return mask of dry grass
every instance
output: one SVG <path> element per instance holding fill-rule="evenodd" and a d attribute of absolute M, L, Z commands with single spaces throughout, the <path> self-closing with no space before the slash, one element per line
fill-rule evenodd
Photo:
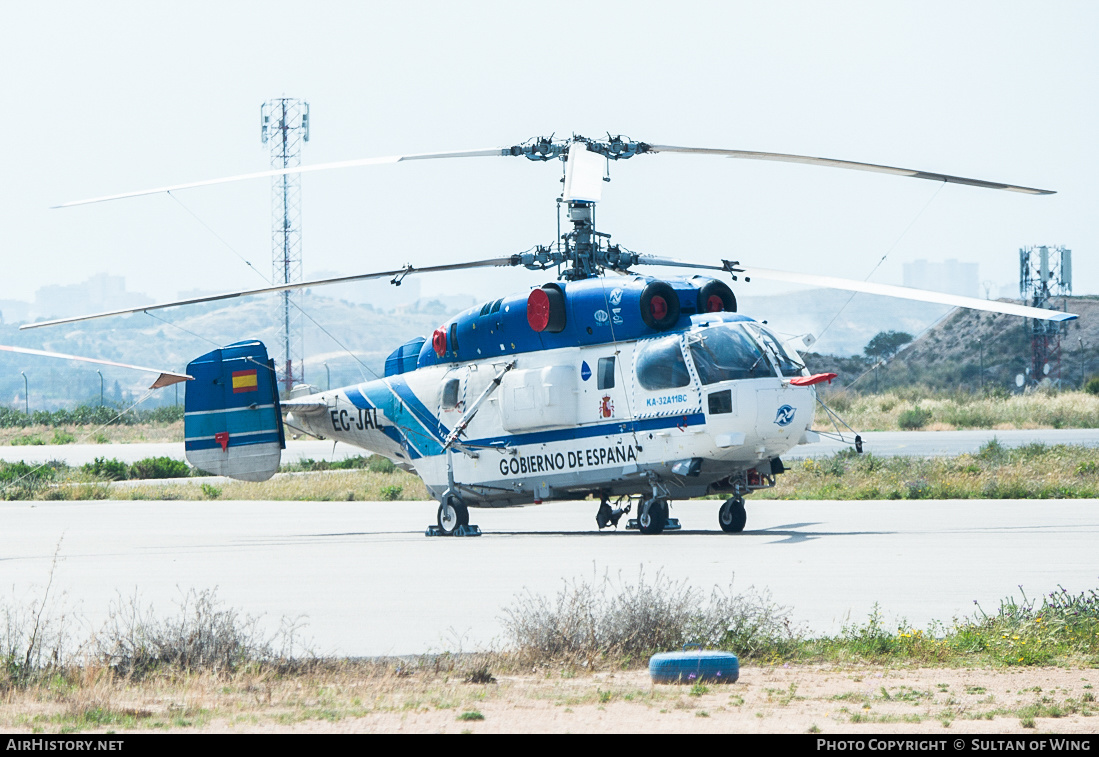
<path fill-rule="evenodd" d="M 849 500 L 946 499 L 1014 499 L 1099 498 L 1099 449 L 1079 446 L 1033 444 L 1009 450 L 994 441 L 987 444 L 976 454 L 965 454 L 952 458 L 880 457 L 843 452 L 833 456 L 796 462 L 778 479 L 775 488 L 758 492 L 753 496 L 760 499 L 826 499 Z"/>
<path fill-rule="evenodd" d="M 1081 392 L 1036 392 L 1019 395 L 985 396 L 964 394 L 934 395 L 916 390 L 869 394 L 841 391 L 823 393 L 820 398 L 852 427 L 862 431 L 887 431 L 903 428 L 899 423 L 902 413 L 918 408 L 930 412 L 930 418 L 922 428 L 929 430 L 971 429 L 1099 428 L 1099 396 Z M 830 428 L 830 423 L 819 407 L 815 427 Z"/>
<path fill-rule="evenodd" d="M 179 483 L 166 484 L 131 482 L 109 485 L 111 497 L 128 497 L 135 500 L 199 500 L 215 498 L 226 500 L 352 501 L 379 501 L 386 500 L 421 501 L 431 499 L 422 481 L 417 477 L 400 470 L 389 473 L 381 473 L 361 469 L 357 470 L 278 474 L 267 482 L 252 482 L 230 481 L 204 485 L 202 479 Z"/>
<path fill-rule="evenodd" d="M 949 670 L 858 665 L 756 665 L 742 668 L 740 681 L 730 686 L 694 687 L 652 684 L 644 671 L 589 673 L 543 670 L 500 674 L 493 683 L 470 683 L 458 668 L 436 670 L 430 665 L 391 661 L 323 662 L 292 677 L 244 671 L 231 677 L 203 673 L 171 679 L 125 680 L 102 669 L 87 668 L 87 681 L 71 688 L 47 685 L 5 694 L 0 712 L 0 730 L 7 732 L 79 732 L 122 733 L 135 731 L 280 732 L 529 732 L 712 732 L 937 733 L 942 735 L 972 733 L 1095 733 L 1095 690 L 1099 677 L 1094 669 L 1037 668 L 1008 672 L 984 669 Z"/>
<path fill-rule="evenodd" d="M 57 432 L 61 431 L 75 438 L 71 443 L 82 444 L 117 444 L 151 442 L 180 442 L 183 438 L 183 421 L 177 421 L 172 423 L 154 423 L 146 424 L 97 426 L 67 425 L 57 427 L 42 425 L 34 425 L 23 427 L 0 428 L 0 445 L 10 445 L 15 441 L 29 437 L 40 441 L 45 444 L 52 444 Z M 109 449 L 103 450 L 109 457 Z"/>

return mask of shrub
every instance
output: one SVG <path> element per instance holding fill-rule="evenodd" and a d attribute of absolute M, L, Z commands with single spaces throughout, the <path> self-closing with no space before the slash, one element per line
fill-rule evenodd
<path fill-rule="evenodd" d="M 220 497 L 222 493 L 222 489 L 213 485 L 206 483 L 204 483 L 200 486 L 204 496 L 210 499 L 216 499 Z"/>
<path fill-rule="evenodd" d="M 213 590 L 198 592 L 191 590 L 179 602 L 179 617 L 159 619 L 152 615 L 152 608 L 142 609 L 136 597 L 112 604 L 107 622 L 93 639 L 93 647 L 99 660 L 121 674 L 140 679 L 160 669 L 187 672 L 203 671 L 230 672 L 247 663 L 267 663 L 292 655 L 294 628 L 285 626 L 276 637 L 283 639 L 284 649 L 276 652 L 271 641 L 262 639 L 256 619 L 222 607 Z"/>
<path fill-rule="evenodd" d="M 402 487 L 399 485 L 387 485 L 382 487 L 380 491 L 382 499 L 388 501 L 398 500 L 402 493 Z"/>
<path fill-rule="evenodd" d="M 910 430 L 918 429 L 924 427 L 931 420 L 932 412 L 918 405 L 913 408 L 901 412 L 898 418 L 898 424 L 901 429 Z"/>
<path fill-rule="evenodd" d="M 190 476 L 190 469 L 185 462 L 165 456 L 144 459 L 136 462 L 130 466 L 130 478 L 137 479 L 158 479 L 186 477 Z"/>
<path fill-rule="evenodd" d="M 21 461 L 13 462 L 0 461 L 0 489 L 3 499 L 11 500 L 24 499 L 32 497 L 56 477 L 57 469 L 50 465 L 43 465 L 33 466 Z"/>
<path fill-rule="evenodd" d="M 366 466 L 369 471 L 377 473 L 392 473 L 396 470 L 396 466 L 390 459 L 377 455 L 373 455 L 368 460 Z"/>
<path fill-rule="evenodd" d="M 53 436 L 51 443 L 55 445 L 61 445 L 74 443 L 76 439 L 74 435 L 61 429 L 56 429 Z"/>
<path fill-rule="evenodd" d="M 1099 376 L 1091 376 L 1086 382 L 1084 388 L 1086 392 L 1095 395 L 1099 395 Z"/>
<path fill-rule="evenodd" d="M 554 599 L 528 593 L 519 595 L 501 619 L 506 633 L 521 658 L 541 663 L 556 662 L 593 666 L 602 661 L 620 664 L 659 652 L 681 648 L 686 642 L 731 649 L 744 658 L 762 658 L 798 641 L 798 633 L 791 629 L 785 609 L 772 604 L 767 595 L 753 592 L 738 594 L 716 588 L 708 598 L 684 582 L 676 582 L 659 572 L 651 581 L 641 572 L 636 583 L 612 580 L 607 574 L 593 582 L 575 580 L 562 588 Z"/>
<path fill-rule="evenodd" d="M 115 480 L 126 480 L 129 476 L 129 466 L 125 463 L 113 458 L 109 459 L 102 457 L 96 457 L 92 463 L 87 463 L 82 466 L 83 471 L 97 478 L 114 481 Z"/>
<path fill-rule="evenodd" d="M 977 456 L 980 459 L 993 462 L 1001 462 L 1007 459 L 1009 453 L 1008 449 L 1001 444 L 995 436 L 990 441 L 981 446 Z"/>
<path fill-rule="evenodd" d="M 318 472 L 332 470 L 349 470 L 366 468 L 372 470 L 371 463 L 376 457 L 355 456 L 336 461 L 315 460 L 311 458 L 303 458 L 298 463 L 286 466 L 286 470 L 299 470 L 307 472 Z M 390 463 L 390 472 L 393 468 Z"/>
<path fill-rule="evenodd" d="M 0 428 L 23 427 L 31 424 L 55 427 L 67 425 L 132 425 L 136 423 L 169 423 L 181 420 L 184 414 L 184 408 L 179 406 L 168 406 L 143 410 L 129 410 L 122 412 L 119 408 L 108 405 L 81 405 L 71 409 L 61 409 L 53 411 L 36 411 L 30 414 L 7 407 L 0 408 Z"/>

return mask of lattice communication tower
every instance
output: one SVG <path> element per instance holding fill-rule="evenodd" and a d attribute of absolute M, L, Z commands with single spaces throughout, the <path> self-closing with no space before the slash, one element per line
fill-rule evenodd
<path fill-rule="evenodd" d="M 272 178 L 272 285 L 302 282 L 301 174 L 286 174 Z M 262 142 L 270 147 L 271 168 L 287 168 L 301 165 L 301 145 L 309 140 L 309 104 L 302 99 L 280 98 L 266 101 L 261 107 Z M 280 336 L 275 362 L 283 396 L 288 395 L 294 384 L 304 382 L 304 361 L 302 304 L 304 295 L 300 290 L 279 293 L 277 312 Z"/>
<path fill-rule="evenodd" d="M 1035 246 L 1020 248 L 1020 296 L 1024 303 L 1036 307 L 1050 309 L 1067 309 L 1063 299 L 1059 308 L 1051 301 L 1055 298 L 1072 296 L 1072 276 L 1071 251 L 1062 246 Z M 1065 331 L 1064 323 L 1029 318 L 1032 352 L 1028 380 L 1029 385 L 1036 385 L 1046 378 L 1055 384 L 1061 381 L 1061 338 Z"/>

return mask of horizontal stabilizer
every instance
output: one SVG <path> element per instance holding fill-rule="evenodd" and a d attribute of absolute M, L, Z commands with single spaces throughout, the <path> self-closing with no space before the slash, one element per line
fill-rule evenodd
<path fill-rule="evenodd" d="M 300 399 L 298 400 L 285 400 L 280 403 L 283 411 L 293 412 L 298 415 L 305 415 L 318 413 L 327 411 L 329 407 L 327 403 L 322 401 L 308 400 Z"/>

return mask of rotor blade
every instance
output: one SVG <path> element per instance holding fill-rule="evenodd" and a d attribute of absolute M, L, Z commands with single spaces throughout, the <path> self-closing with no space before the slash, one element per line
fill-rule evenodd
<path fill-rule="evenodd" d="M 471 262 L 441 265 L 418 268 L 408 265 L 401 269 L 287 284 L 200 297 L 66 318 L 43 321 L 21 325 L 20 330 L 30 329 L 161 309 L 178 306 L 203 303 L 269 293 L 274 293 L 316 286 L 320 286 L 389 277 L 398 281 L 408 275 L 415 273 L 429 273 L 486 267 L 517 265 L 517 255 Z"/>
<path fill-rule="evenodd" d="M 874 172 L 988 188 L 1040 195 L 1056 194 L 1056 191 L 1025 187 L 923 171 L 858 162 L 788 154 L 721 149 L 670 146 L 664 145 L 648 145 L 645 152 L 658 153 L 662 152 L 713 155 L 744 159 L 797 163 Z"/>
<path fill-rule="evenodd" d="M 945 305 L 1058 322 L 1077 319 L 1077 314 L 1016 304 L 897 286 L 818 275 L 796 273 L 763 268 L 745 267 L 743 272 L 744 278 L 756 277 L 763 279 L 845 290 Z"/>
<path fill-rule="evenodd" d="M 758 267 L 703 264 L 649 255 L 638 255 L 638 265 L 661 265 L 733 272 L 744 277 L 746 281 L 755 278 L 872 294 L 1018 316 L 1059 322 L 1077 319 L 1078 315 L 1059 311 L 918 289 L 821 275 L 797 273 Z"/>
<path fill-rule="evenodd" d="M 159 373 L 158 377 L 149 389 L 165 387 L 183 381 L 193 380 L 192 376 L 154 368 L 133 365 L 100 359 L 77 356 L 68 354 L 4 345 L 0 345 L 0 351 L 79 361 L 124 368 L 146 372 Z"/>
<path fill-rule="evenodd" d="M 73 201 L 50 207 L 56 209 L 186 189 L 252 179 L 343 168 L 397 163 L 405 161 L 452 158 L 511 156 L 510 148 L 487 148 L 487 149 L 402 155 L 367 158 L 261 171 L 207 180 L 172 185 L 152 189 L 135 191 L 88 199 Z"/>

